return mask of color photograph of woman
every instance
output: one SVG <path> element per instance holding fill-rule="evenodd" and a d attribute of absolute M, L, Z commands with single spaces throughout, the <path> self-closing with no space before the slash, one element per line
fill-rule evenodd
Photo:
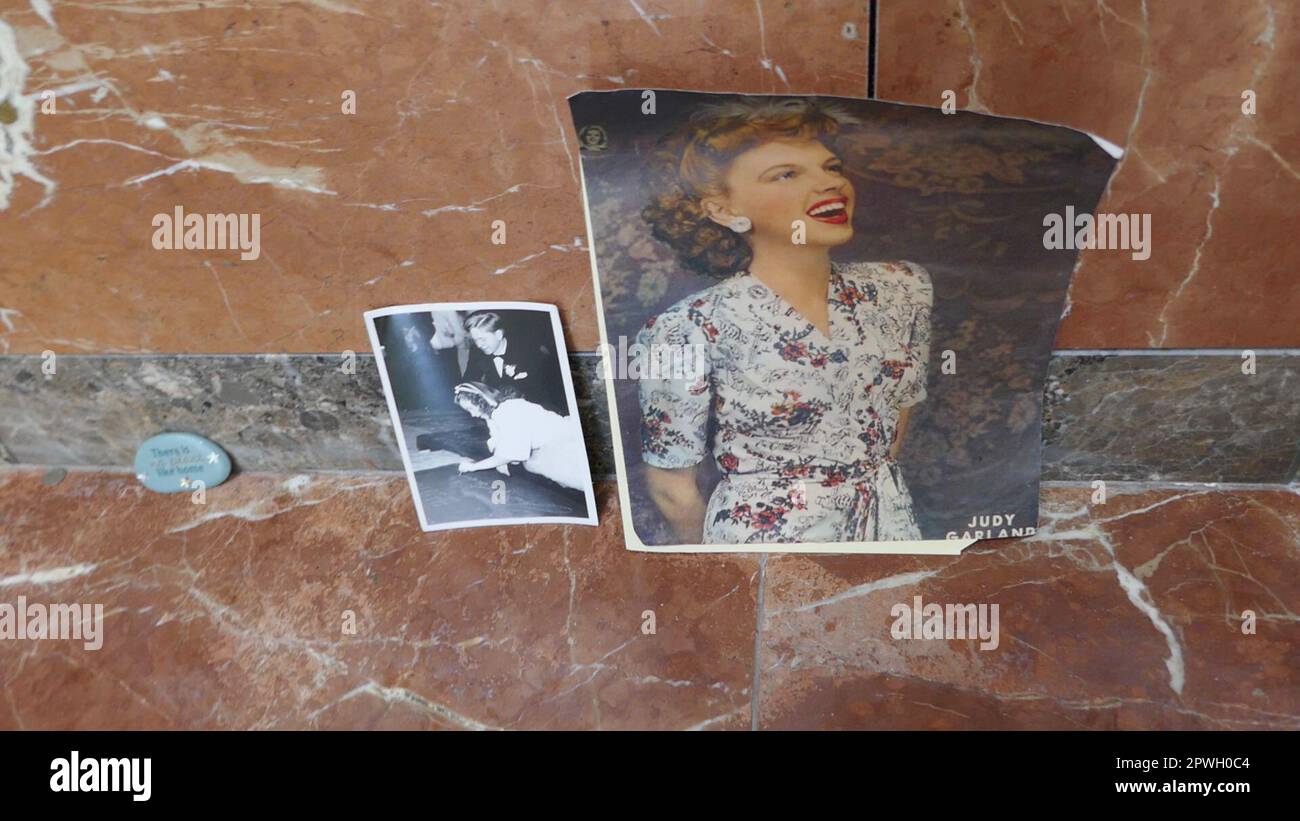
<path fill-rule="evenodd" d="M 954 528 L 978 514 L 1011 513 L 1032 525 L 1036 518 L 1040 386 L 1073 261 L 1062 254 L 1048 260 L 1041 241 L 1042 205 L 1057 200 L 1094 205 L 1114 163 L 1078 131 L 994 118 L 953 120 L 931 110 L 868 101 L 806 97 L 623 91 L 585 93 L 570 99 L 576 128 L 599 129 L 608 144 L 581 157 L 608 356 L 627 348 L 657 358 L 703 361 L 702 373 L 641 372 L 610 384 L 632 528 L 641 545 L 830 545 L 952 539 Z M 970 324 L 991 301 L 1008 296 L 993 324 Z M 1022 202 L 991 192 L 993 184 L 1036 191 Z M 954 350 L 966 371 L 940 372 L 944 349 Z M 975 386 L 997 371 L 1007 378 L 1000 392 Z M 980 344 L 996 352 L 965 359 Z"/>
<path fill-rule="evenodd" d="M 757 100 L 701 107 L 684 134 L 658 151 L 653 202 L 643 211 L 654 235 L 675 251 L 683 265 L 720 280 L 649 320 L 636 341 L 646 346 L 705 346 L 709 371 L 695 380 L 641 379 L 642 457 L 651 498 L 684 541 L 710 543 L 871 541 L 920 538 L 911 498 L 896 459 L 912 405 L 924 399 L 932 292 L 928 272 L 911 262 L 831 263 L 830 250 L 852 240 L 856 192 L 832 146 L 835 133 L 853 123 L 845 112 L 801 100 Z M 709 415 L 717 422 L 712 455 L 723 475 L 706 501 L 696 490 L 696 467 L 705 457 Z"/>

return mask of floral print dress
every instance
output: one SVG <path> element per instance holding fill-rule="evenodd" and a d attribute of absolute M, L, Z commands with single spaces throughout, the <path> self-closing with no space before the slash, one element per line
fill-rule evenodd
<path fill-rule="evenodd" d="M 833 264 L 828 288 L 830 335 L 826 336 L 760 280 L 746 272 L 683 299 L 646 323 L 636 340 L 660 356 L 676 348 L 687 362 L 702 345 L 704 373 L 654 373 L 639 380 L 643 462 L 659 468 L 682 468 L 698 464 L 706 454 L 710 415 L 716 419 L 712 454 L 722 475 L 708 502 L 704 527 L 704 543 L 884 541 L 921 538 L 909 491 L 889 450 L 895 439 L 899 412 L 925 399 L 933 291 L 928 271 L 912 262 Z"/>

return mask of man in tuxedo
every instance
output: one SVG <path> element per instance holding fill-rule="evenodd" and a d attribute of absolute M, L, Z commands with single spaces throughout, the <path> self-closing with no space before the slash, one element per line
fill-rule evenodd
<path fill-rule="evenodd" d="M 465 381 L 477 381 L 492 387 L 511 387 L 523 398 L 562 415 L 568 415 L 567 401 L 558 360 L 551 343 L 552 335 L 549 314 L 538 312 L 545 325 L 543 329 L 540 321 L 530 324 L 527 317 L 504 317 L 494 311 L 472 314 L 465 322 L 465 327 L 474 344 L 465 372 Z"/>

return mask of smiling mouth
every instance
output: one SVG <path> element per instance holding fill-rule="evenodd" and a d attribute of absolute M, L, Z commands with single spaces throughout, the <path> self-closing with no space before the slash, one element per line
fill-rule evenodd
<path fill-rule="evenodd" d="M 835 198 L 817 203 L 806 212 L 812 219 L 831 224 L 843 224 L 848 223 L 847 198 Z"/>

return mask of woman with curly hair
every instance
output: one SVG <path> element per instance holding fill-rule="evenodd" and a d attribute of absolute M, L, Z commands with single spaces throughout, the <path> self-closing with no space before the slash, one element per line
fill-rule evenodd
<path fill-rule="evenodd" d="M 933 286 L 926 270 L 912 262 L 831 262 L 830 250 L 851 241 L 857 196 L 833 147 L 836 134 L 854 122 L 831 104 L 805 99 L 743 98 L 701 108 L 680 132 L 666 138 L 652 160 L 649 180 L 654 200 L 641 212 L 656 238 L 670 246 L 685 267 L 720 280 L 649 319 L 636 340 L 658 354 L 703 346 L 707 368 L 692 379 L 644 378 L 639 382 L 643 457 L 650 496 L 685 544 L 792 543 L 920 539 L 911 498 L 895 459 L 913 406 L 925 398 Z M 711 421 L 715 427 L 710 448 L 722 478 L 706 501 L 697 488 L 696 471 L 706 454 Z"/>

